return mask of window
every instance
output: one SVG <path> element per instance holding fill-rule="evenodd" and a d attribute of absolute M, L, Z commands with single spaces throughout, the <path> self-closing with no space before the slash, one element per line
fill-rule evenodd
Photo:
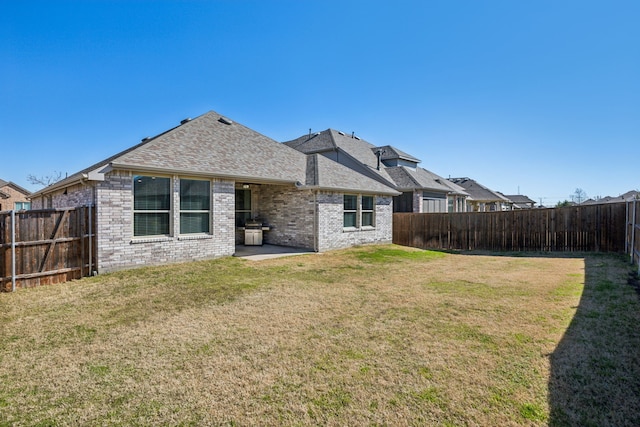
<path fill-rule="evenodd" d="M 423 206 L 422 213 L 434 213 L 447 212 L 447 197 L 445 193 L 428 192 L 424 191 L 423 194 Z"/>
<path fill-rule="evenodd" d="M 15 210 L 29 210 L 31 207 L 31 203 L 29 202 L 16 202 L 15 205 Z"/>
<path fill-rule="evenodd" d="M 252 213 L 251 200 L 251 190 L 247 189 L 237 189 L 235 192 L 235 200 L 236 222 L 236 227 L 244 227 L 247 220 L 251 218 Z"/>
<path fill-rule="evenodd" d="M 202 180 L 180 179 L 180 234 L 203 233 L 208 233 L 210 230 L 210 182 Z"/>
<path fill-rule="evenodd" d="M 361 226 L 363 227 L 367 226 L 372 227 L 374 226 L 374 196 L 362 196 L 361 209 Z"/>
<path fill-rule="evenodd" d="M 353 228 L 357 227 L 357 195 L 344 195 L 344 222 L 343 226 L 346 228 Z"/>
<path fill-rule="evenodd" d="M 134 176 L 133 188 L 134 198 L 134 236 L 143 236 L 166 235 L 170 234 L 170 201 L 171 199 L 170 178 L 143 176 Z"/>

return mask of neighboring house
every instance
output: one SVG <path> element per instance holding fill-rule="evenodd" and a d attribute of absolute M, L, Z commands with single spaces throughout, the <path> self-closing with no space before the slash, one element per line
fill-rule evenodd
<path fill-rule="evenodd" d="M 581 203 L 581 205 L 601 204 L 614 203 L 618 203 L 632 201 L 640 199 L 640 191 L 633 190 L 625 193 L 619 196 L 615 197 L 608 196 L 600 198 L 594 199 L 589 199 Z"/>
<path fill-rule="evenodd" d="M 192 120 L 183 120 L 180 125 L 152 138 L 146 138 L 136 145 L 42 190 L 31 196 L 34 206 L 68 207 L 96 205 L 97 265 L 100 272 L 147 264 L 157 264 L 232 255 L 236 245 L 243 242 L 243 227 L 248 219 L 259 219 L 268 229 L 263 242 L 322 251 L 360 244 L 391 242 L 392 236 L 392 197 L 400 194 L 390 186 L 317 154 L 305 155 L 212 111 Z"/>
<path fill-rule="evenodd" d="M 473 180 L 464 176 L 463 178 L 449 178 L 450 181 L 460 186 L 469 194 L 469 198 L 467 200 L 468 211 L 475 212 L 504 211 L 512 209 L 512 202 L 507 198 L 497 192 L 495 192 Z"/>
<path fill-rule="evenodd" d="M 27 210 L 31 208 L 31 204 L 29 198 L 31 192 L 14 183 L 0 179 L 0 211 L 19 210 Z"/>
<path fill-rule="evenodd" d="M 502 193 L 498 193 L 509 199 L 513 204 L 511 209 L 531 209 L 535 207 L 536 202 L 524 195 L 503 195 Z"/>
<path fill-rule="evenodd" d="M 462 188 L 431 172 L 418 166 L 420 160 L 392 146 L 376 146 L 353 134 L 348 134 L 331 128 L 321 132 L 301 136 L 284 144 L 307 154 L 320 154 L 386 185 L 392 186 L 403 194 L 394 197 L 394 212 L 457 212 L 466 210 L 465 201 L 468 195 Z"/>

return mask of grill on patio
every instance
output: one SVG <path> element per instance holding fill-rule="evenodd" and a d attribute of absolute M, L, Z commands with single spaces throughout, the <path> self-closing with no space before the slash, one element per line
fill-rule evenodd
<path fill-rule="evenodd" d="M 247 245 L 263 245 L 263 229 L 266 227 L 263 227 L 263 223 L 255 220 L 247 220 L 245 224 L 244 231 L 245 235 L 244 240 L 245 247 Z"/>

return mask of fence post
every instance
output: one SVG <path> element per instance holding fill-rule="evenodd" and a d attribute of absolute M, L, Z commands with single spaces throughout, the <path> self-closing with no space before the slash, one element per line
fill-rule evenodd
<path fill-rule="evenodd" d="M 637 201 L 633 201 L 633 211 L 631 221 L 630 220 L 631 226 L 631 239 L 629 243 L 630 252 L 631 258 L 631 263 L 633 264 L 635 260 L 635 249 L 636 251 L 635 244 L 636 213 L 636 209 Z"/>
<path fill-rule="evenodd" d="M 11 251 L 12 261 L 11 266 L 12 288 L 12 292 L 15 292 L 16 288 L 16 236 L 15 238 L 16 229 L 15 225 L 16 219 L 15 214 L 15 210 L 11 210 Z"/>
<path fill-rule="evenodd" d="M 88 205 L 88 215 L 89 247 L 89 268 L 88 275 L 91 276 L 93 275 L 92 268 L 93 270 L 92 261 L 93 249 L 92 222 L 92 205 Z"/>

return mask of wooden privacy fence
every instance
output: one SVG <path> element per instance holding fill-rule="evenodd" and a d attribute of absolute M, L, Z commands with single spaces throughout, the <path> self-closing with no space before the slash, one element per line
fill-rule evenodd
<path fill-rule="evenodd" d="M 427 249 L 479 250 L 502 251 L 578 251 L 625 252 L 625 237 L 626 203 L 617 203 L 548 209 L 533 209 L 498 212 L 438 213 L 429 214 L 403 213 L 393 214 L 393 242 L 402 245 Z"/>
<path fill-rule="evenodd" d="M 629 254 L 631 262 L 638 265 L 638 273 L 640 276 L 640 200 L 626 202 L 626 229 L 625 252 Z"/>
<path fill-rule="evenodd" d="M 0 212 L 0 291 L 11 291 L 19 287 L 31 287 L 46 284 L 58 283 L 91 275 L 95 265 L 96 254 L 95 239 L 95 207 L 81 207 L 80 208 Z"/>

